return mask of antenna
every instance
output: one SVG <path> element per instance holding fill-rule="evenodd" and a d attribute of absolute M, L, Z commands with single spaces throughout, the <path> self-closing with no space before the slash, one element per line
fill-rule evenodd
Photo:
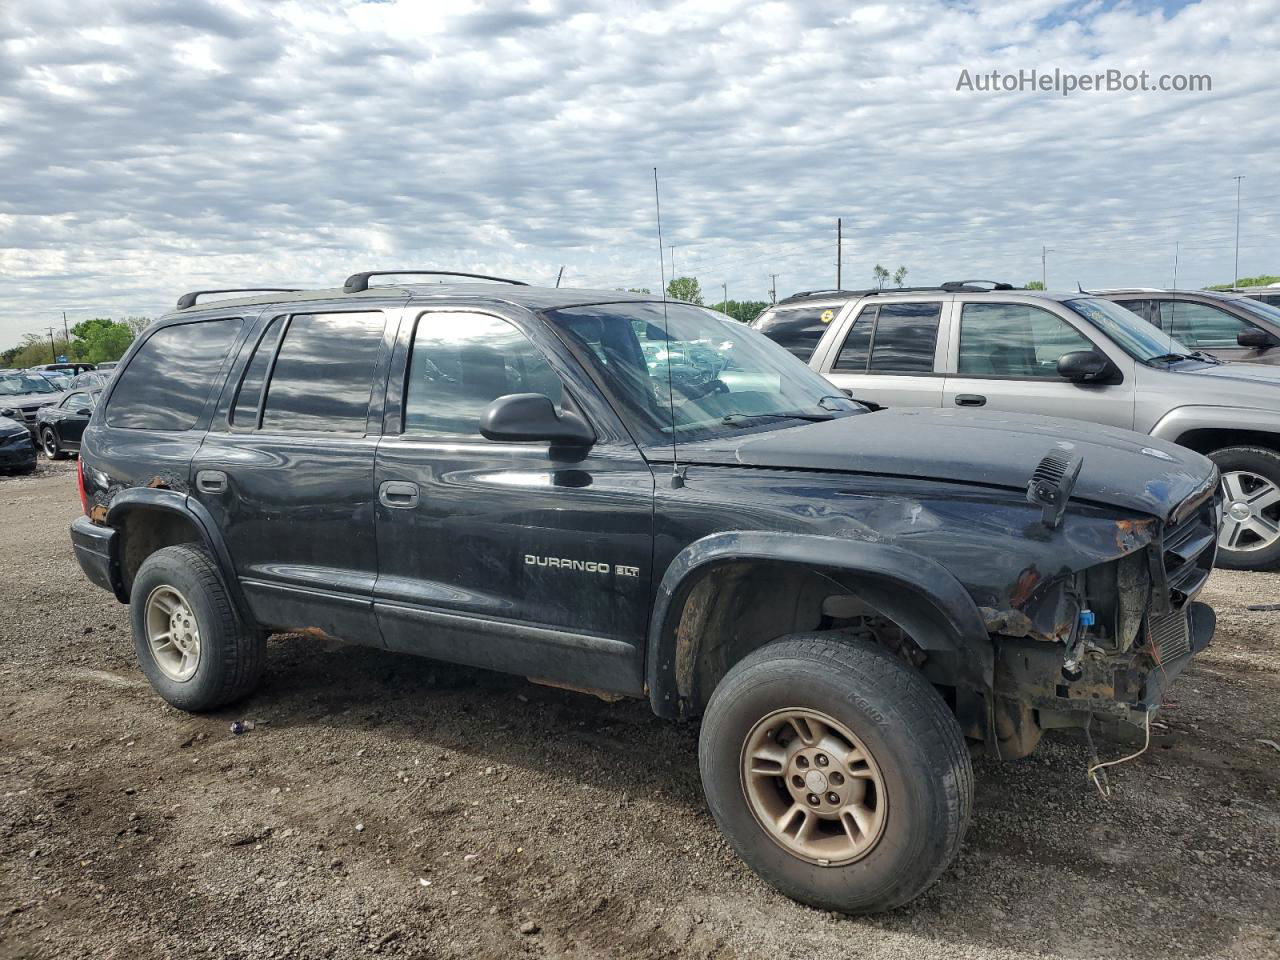
<path fill-rule="evenodd" d="M 566 266 L 562 265 L 557 276 L 555 287 L 559 289 L 563 275 L 565 267 Z"/>
<path fill-rule="evenodd" d="M 1178 265 L 1180 250 L 1180 241 L 1175 241 L 1175 258 L 1173 274 L 1173 291 L 1177 292 L 1177 281 Z"/>
<path fill-rule="evenodd" d="M 663 329 L 667 357 L 668 395 L 671 417 L 671 436 L 673 463 L 670 483 L 673 489 L 683 487 L 684 479 L 679 470 L 678 461 L 672 363 L 672 354 L 667 311 L 667 293 L 665 277 L 665 262 L 663 256 L 663 243 L 661 227 L 658 170 L 656 165 L 653 169 L 654 178 L 655 208 L 658 238 L 658 247 L 660 270 L 660 278 L 662 283 Z"/>

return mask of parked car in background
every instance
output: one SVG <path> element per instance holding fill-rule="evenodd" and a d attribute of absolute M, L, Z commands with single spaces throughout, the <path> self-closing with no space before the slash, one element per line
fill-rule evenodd
<path fill-rule="evenodd" d="M 66 389 L 79 391 L 99 389 L 106 385 L 112 374 L 111 368 L 105 371 L 100 367 L 96 370 L 80 373 L 71 379 Z"/>
<path fill-rule="evenodd" d="M 0 416 L 0 471 L 8 473 L 30 473 L 36 468 L 36 450 L 31 433 L 23 423 L 7 417 Z"/>
<path fill-rule="evenodd" d="M 69 372 L 57 371 L 36 371 L 35 375 L 40 376 L 49 381 L 57 390 L 62 391 L 69 389 L 73 376 Z"/>
<path fill-rule="evenodd" d="M 79 373 L 95 369 L 96 365 L 92 363 L 80 361 L 60 361 L 51 363 L 35 365 L 28 368 L 28 372 L 64 372 L 73 376 Z"/>
<path fill-rule="evenodd" d="M 1239 287 L 1231 291 L 1272 306 L 1280 308 L 1280 283 L 1265 286 L 1247 287 Z"/>
<path fill-rule="evenodd" d="M 1280 565 L 1280 367 L 1250 363 L 1226 363 L 1184 345 L 1115 302 L 1086 294 L 1018 290 L 1004 284 L 990 290 L 972 282 L 921 288 L 849 292 L 810 357 L 809 365 L 858 399 L 886 407 L 953 407 L 1078 418 L 1168 439 L 1210 456 L 1223 472 L 1224 519 L 1219 538 L 1219 564 L 1232 568 L 1265 569 Z M 753 324 L 768 335 L 777 314 L 809 298 L 792 297 L 762 313 Z"/>
<path fill-rule="evenodd" d="M 1103 298 L 1119 304 L 1156 326 L 1190 349 L 1202 351 L 1223 360 L 1273 364 L 1280 363 L 1280 309 L 1238 293 L 1197 290 L 1128 290 L 1089 291 L 1089 295 Z"/>
<path fill-rule="evenodd" d="M 118 366 L 119 361 L 106 361 L 96 365 L 96 370 L 105 372 L 114 371 Z"/>
<path fill-rule="evenodd" d="M 36 412 L 41 407 L 61 400 L 62 393 L 46 378 L 37 374 L 15 373 L 0 376 L 0 416 L 8 417 L 23 423 L 34 437 Z"/>
<path fill-rule="evenodd" d="M 81 390 L 68 393 L 58 403 L 39 408 L 36 415 L 36 436 L 41 448 L 50 460 L 62 459 L 79 450 L 82 435 L 97 402 L 98 391 Z"/>

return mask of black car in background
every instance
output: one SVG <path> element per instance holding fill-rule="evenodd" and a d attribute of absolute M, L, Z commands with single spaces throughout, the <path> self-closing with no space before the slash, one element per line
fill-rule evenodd
<path fill-rule="evenodd" d="M 0 416 L 0 471 L 7 473 L 31 473 L 36 467 L 36 449 L 30 433 L 25 425 L 11 418 Z"/>
<path fill-rule="evenodd" d="M 98 391 L 81 390 L 69 393 L 58 402 L 41 408 L 36 412 L 36 434 L 39 444 L 50 460 L 62 459 L 79 450 L 81 439 L 97 401 Z"/>
<path fill-rule="evenodd" d="M 64 394 L 44 377 L 34 373 L 11 373 L 0 375 L 0 417 L 7 417 L 23 423 L 34 437 L 36 412 L 39 408 L 59 401 Z"/>

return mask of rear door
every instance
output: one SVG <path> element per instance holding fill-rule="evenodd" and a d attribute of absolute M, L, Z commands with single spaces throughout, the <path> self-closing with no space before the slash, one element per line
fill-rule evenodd
<path fill-rule="evenodd" d="M 378 449 L 375 481 L 379 572 L 375 593 L 379 624 L 388 647 L 581 687 L 633 694 L 641 691 L 651 572 L 654 477 L 645 459 L 602 402 L 581 403 L 594 389 L 543 324 L 525 321 L 525 315 L 434 309 L 407 317 L 397 346 L 384 435 Z M 544 393 L 561 409 L 572 408 L 591 423 L 599 440 L 588 450 L 566 450 L 539 443 L 499 443 L 485 439 L 477 428 L 482 411 L 497 397 L 514 393 Z"/>
<path fill-rule="evenodd" d="M 268 315 L 246 345 L 221 400 L 217 416 L 192 465 L 193 495 L 207 508 L 221 532 L 253 614 L 263 624 L 282 629 L 307 629 L 357 642 L 382 645 L 371 603 L 378 564 L 374 530 L 374 455 L 381 430 L 382 400 L 398 310 L 316 308 Z"/>
<path fill-rule="evenodd" d="M 1092 421 L 1132 429 L 1134 420 L 1134 361 L 1103 338 L 1085 333 L 1083 319 L 1078 324 L 1051 309 L 1046 301 L 1004 299 L 996 301 L 960 297 L 956 301 L 945 385 L 945 406 L 1028 413 Z M 1103 385 L 1077 384 L 1058 376 L 1056 362 L 1064 353 L 1094 349 L 1109 357 L 1121 371 L 1122 383 Z"/>
<path fill-rule="evenodd" d="M 821 362 L 823 375 L 837 386 L 850 392 L 855 399 L 867 400 L 885 407 L 936 407 L 942 404 L 944 380 L 940 364 L 946 353 L 946 319 L 951 305 L 949 295 L 882 301 L 874 297 L 867 298 L 840 319 L 841 328 L 834 337 Z"/>

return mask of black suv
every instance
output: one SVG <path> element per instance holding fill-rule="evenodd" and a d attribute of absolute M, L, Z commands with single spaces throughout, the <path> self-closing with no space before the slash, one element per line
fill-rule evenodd
<path fill-rule="evenodd" d="M 1038 417 L 945 410 L 869 412 L 757 332 L 696 306 L 621 293 L 534 288 L 510 281 L 369 287 L 370 274 L 357 274 L 341 289 L 197 304 L 190 293 L 131 348 L 83 434 L 79 475 L 85 515 L 72 524 L 73 547 L 87 576 L 130 605 L 138 662 L 159 695 L 182 710 L 211 710 L 249 693 L 259 678 L 270 631 L 326 636 L 498 670 L 589 692 L 646 698 L 662 717 L 701 717 L 699 762 L 710 809 L 734 848 L 767 881 L 803 902 L 854 913 L 905 903 L 939 876 L 961 843 L 974 794 L 969 744 L 1008 759 L 1030 753 L 1044 729 L 1111 722 L 1147 726 L 1168 685 L 1213 635 L 1214 612 L 1195 598 L 1215 559 L 1217 470 L 1198 453 L 1126 431 Z"/>

